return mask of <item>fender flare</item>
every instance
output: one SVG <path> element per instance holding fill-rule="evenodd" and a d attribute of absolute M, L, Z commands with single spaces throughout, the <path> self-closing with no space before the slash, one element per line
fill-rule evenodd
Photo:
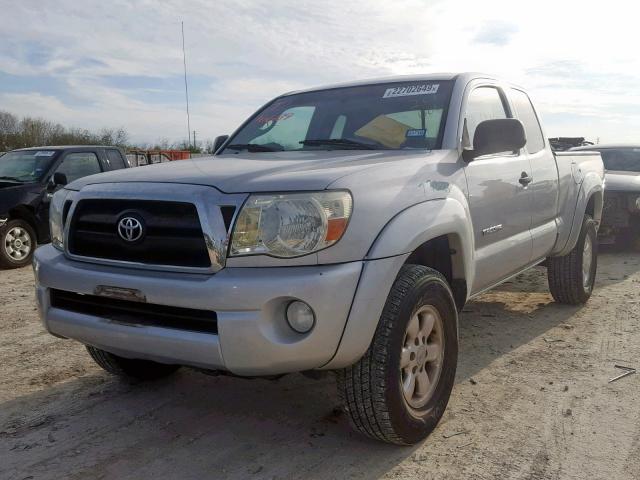
<path fill-rule="evenodd" d="M 446 235 L 452 236 L 454 240 L 451 246 L 454 251 L 454 278 L 466 278 L 468 292 L 475 274 L 475 266 L 473 262 L 474 237 L 470 214 L 466 200 L 460 191 L 463 201 L 454 196 L 430 200 L 412 206 L 404 210 L 389 221 L 381 231 L 366 256 L 365 260 L 384 258 L 400 254 L 411 253 L 424 243 L 435 238 Z"/>
<path fill-rule="evenodd" d="M 450 197 L 426 201 L 412 206 L 402 211 L 388 222 L 376 238 L 365 259 L 364 265 L 348 318 L 334 357 L 321 369 L 330 369 L 343 368 L 354 363 L 365 354 L 372 340 L 389 293 L 400 269 L 412 252 L 423 243 L 443 235 L 454 235 L 458 241 L 451 246 L 456 252 L 457 260 L 454 266 L 454 276 L 459 275 L 466 280 L 468 288 L 475 272 L 473 261 L 473 231 L 467 206 L 456 199 Z"/>
<path fill-rule="evenodd" d="M 588 204 L 591 198 L 595 196 L 594 213 L 594 219 L 599 226 L 602 218 L 603 201 L 604 191 L 602 179 L 594 173 L 590 173 L 585 176 L 579 189 L 571 225 L 570 233 L 564 246 L 558 250 L 554 251 L 551 256 L 563 256 L 568 254 L 574 248 L 577 243 Z"/>

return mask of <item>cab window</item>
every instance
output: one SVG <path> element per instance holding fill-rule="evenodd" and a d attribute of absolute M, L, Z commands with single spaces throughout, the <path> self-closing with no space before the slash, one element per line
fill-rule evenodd
<path fill-rule="evenodd" d="M 106 149 L 106 155 L 108 162 L 109 166 L 112 170 L 125 168 L 125 164 L 121 154 L 118 150 L 112 149 Z"/>
<path fill-rule="evenodd" d="M 507 112 L 503 101 L 499 91 L 494 87 L 480 87 L 472 91 L 468 98 L 465 119 L 465 145 L 472 145 L 476 128 L 482 122 L 487 120 L 508 118 Z"/>
<path fill-rule="evenodd" d="M 545 143 L 541 128 L 535 111 L 527 94 L 519 90 L 511 89 L 511 97 L 517 117 L 523 124 L 527 138 L 526 149 L 529 154 L 534 154 L 544 149 Z"/>
<path fill-rule="evenodd" d="M 101 169 L 99 161 L 95 153 L 89 152 L 77 152 L 67 154 L 56 171 L 65 174 L 68 182 L 70 182 L 83 177 L 101 172 Z"/>

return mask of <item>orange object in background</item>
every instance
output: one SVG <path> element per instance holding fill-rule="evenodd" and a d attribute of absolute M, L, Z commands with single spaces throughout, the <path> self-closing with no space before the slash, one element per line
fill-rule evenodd
<path fill-rule="evenodd" d="M 191 159 L 191 153 L 187 150 L 160 150 L 158 151 L 151 151 L 148 153 L 154 153 L 158 154 L 165 155 L 170 158 L 171 161 L 178 160 Z"/>
<path fill-rule="evenodd" d="M 127 153 L 127 157 L 131 166 L 139 166 L 172 161 L 190 159 L 192 154 L 187 150 L 129 150 Z"/>

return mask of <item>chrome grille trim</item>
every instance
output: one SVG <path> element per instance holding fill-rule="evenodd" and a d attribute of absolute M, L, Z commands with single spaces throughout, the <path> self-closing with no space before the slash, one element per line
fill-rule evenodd
<path fill-rule="evenodd" d="M 86 185 L 82 190 L 71 193 L 69 197 L 72 202 L 64 227 L 65 255 L 73 260 L 105 265 L 157 271 L 201 273 L 209 274 L 217 272 L 225 266 L 232 225 L 227 230 L 220 207 L 224 206 L 235 206 L 234 219 L 248 194 L 224 194 L 213 187 L 197 185 L 170 183 L 129 182 Z M 211 266 L 206 268 L 151 264 L 74 255 L 69 250 L 70 227 L 78 202 L 86 199 L 148 200 L 192 203 L 196 208 L 200 221 Z"/>

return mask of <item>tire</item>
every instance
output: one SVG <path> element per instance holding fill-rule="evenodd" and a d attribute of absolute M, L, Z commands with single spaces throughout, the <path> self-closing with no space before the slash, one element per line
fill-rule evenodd
<path fill-rule="evenodd" d="M 369 437 L 393 444 L 408 445 L 414 444 L 426 438 L 436 426 L 443 414 L 449 399 L 454 382 L 458 355 L 457 312 L 453 293 L 445 278 L 435 270 L 420 265 L 404 265 L 400 271 L 391 289 L 371 344 L 363 357 L 355 364 L 337 372 L 339 395 L 354 428 Z M 421 369 L 416 372 L 415 394 L 410 401 L 404 392 L 405 383 L 410 377 L 404 374 L 409 370 L 401 368 L 414 344 L 410 340 L 411 323 L 420 311 L 419 336 L 428 330 L 421 321 L 437 313 L 439 320 L 435 317 L 433 330 L 426 334 L 426 344 L 434 345 L 439 340 L 443 348 L 437 360 L 424 364 L 423 369 L 431 375 L 431 386 L 423 399 L 419 397 Z M 426 356 L 427 363 L 430 354 L 423 352 L 413 356 L 415 362 L 408 365 L 420 364 Z M 421 336 L 419 345 L 415 349 L 422 348 L 425 337 Z"/>
<path fill-rule="evenodd" d="M 597 268 L 597 235 L 596 222 L 588 215 L 584 215 L 581 231 L 576 245 L 567 255 L 559 257 L 548 257 L 547 262 L 547 273 L 549 288 L 552 295 L 556 302 L 571 305 L 577 305 L 584 304 L 589 298 L 593 290 Z M 590 264 L 583 263 L 586 254 L 590 257 Z M 584 248 L 590 243 L 591 247 Z"/>
<path fill-rule="evenodd" d="M 177 365 L 169 365 L 145 360 L 124 358 L 91 346 L 86 346 L 90 355 L 98 365 L 111 374 L 127 378 L 139 380 L 153 380 L 168 376 L 172 374 L 181 367 Z"/>
<path fill-rule="evenodd" d="M 21 219 L 15 219 L 7 222 L 4 226 L 0 227 L 0 268 L 19 268 L 30 264 L 37 245 L 37 238 L 34 230 L 29 223 Z"/>

